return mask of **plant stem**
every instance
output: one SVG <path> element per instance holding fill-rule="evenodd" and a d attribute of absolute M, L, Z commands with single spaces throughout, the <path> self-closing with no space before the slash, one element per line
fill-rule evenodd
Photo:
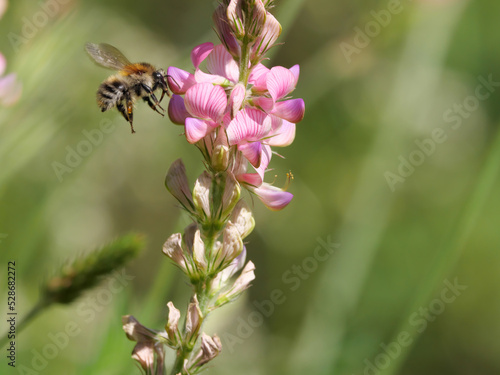
<path fill-rule="evenodd" d="M 25 317 L 21 320 L 19 324 L 16 325 L 16 335 L 19 335 L 22 330 L 40 313 L 47 307 L 52 303 L 42 300 L 37 303 Z M 0 340 L 0 348 L 4 346 L 9 340 L 9 332 L 7 332 L 4 337 Z"/>
<path fill-rule="evenodd" d="M 241 52 L 239 68 L 240 70 L 239 82 L 244 84 L 245 88 L 247 85 L 250 71 L 249 66 L 249 52 L 250 48 L 249 47 L 250 43 L 248 41 L 246 37 L 245 38 L 241 47 Z"/>

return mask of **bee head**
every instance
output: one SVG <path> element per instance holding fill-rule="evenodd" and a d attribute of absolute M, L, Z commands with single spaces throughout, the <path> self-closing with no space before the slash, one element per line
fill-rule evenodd
<path fill-rule="evenodd" d="M 156 70 L 153 74 L 154 81 L 158 83 L 162 88 L 165 91 L 169 90 L 168 89 L 167 83 L 165 80 L 165 73 L 163 69 Z"/>

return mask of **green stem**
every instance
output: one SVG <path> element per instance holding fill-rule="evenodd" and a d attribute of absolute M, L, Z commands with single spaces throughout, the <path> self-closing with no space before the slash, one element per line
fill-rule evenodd
<path fill-rule="evenodd" d="M 23 329 L 39 314 L 52 303 L 42 300 L 37 303 L 25 317 L 21 320 L 19 324 L 16 325 L 16 336 L 18 336 Z M 4 346 L 9 340 L 9 332 L 7 332 L 4 337 L 0 340 L 0 348 Z"/>
<path fill-rule="evenodd" d="M 239 82 L 244 84 L 245 88 L 247 85 L 250 72 L 249 65 L 250 53 L 250 44 L 247 39 L 246 36 L 241 47 L 241 52 L 239 68 L 240 70 Z"/>

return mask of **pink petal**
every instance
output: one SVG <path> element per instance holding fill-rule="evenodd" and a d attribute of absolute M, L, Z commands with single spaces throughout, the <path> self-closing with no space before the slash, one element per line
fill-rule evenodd
<path fill-rule="evenodd" d="M 208 72 L 215 75 L 222 76 L 229 80 L 233 82 L 238 82 L 239 78 L 239 69 L 238 65 L 229 52 L 225 48 L 222 44 L 215 46 L 212 52 L 208 55 L 207 60 L 207 68 Z"/>
<path fill-rule="evenodd" d="M 274 99 L 261 96 L 257 96 L 259 97 L 254 98 L 253 103 L 256 106 L 260 107 L 263 111 L 267 112 L 271 112 L 273 110 L 275 103 Z"/>
<path fill-rule="evenodd" d="M 237 180 L 241 182 L 241 183 L 245 183 L 251 186 L 256 187 L 260 186 L 262 184 L 262 180 L 261 176 L 257 173 L 244 173 L 246 174 L 241 174 L 236 176 Z"/>
<path fill-rule="evenodd" d="M 175 124 L 184 125 L 186 118 L 190 116 L 186 109 L 184 104 L 184 100 L 181 96 L 173 94 L 169 102 L 168 111 L 168 115 L 171 121 Z"/>
<path fill-rule="evenodd" d="M 199 119 L 188 117 L 185 122 L 185 131 L 186 137 L 189 143 L 193 144 L 197 142 L 201 139 L 205 137 L 209 130 L 209 125 L 204 121 Z"/>
<path fill-rule="evenodd" d="M 298 82 L 300 73 L 300 67 L 298 64 L 293 66 L 289 69 L 292 74 L 294 75 L 296 83 Z"/>
<path fill-rule="evenodd" d="M 246 168 L 241 168 L 240 175 L 236 175 L 237 180 L 250 185 L 256 187 L 260 186 L 263 182 L 265 173 L 270 162 L 272 154 L 271 147 L 267 145 L 262 145 L 261 160 L 259 167 L 255 169 L 257 173 L 241 173 L 242 172 L 246 172 Z"/>
<path fill-rule="evenodd" d="M 241 144 L 238 146 L 238 150 L 242 152 L 242 153 L 249 162 L 256 168 L 257 168 L 261 165 L 262 146 L 260 142 L 250 142 L 252 143 L 247 143 Z"/>
<path fill-rule="evenodd" d="M 201 83 L 209 83 L 217 85 L 226 85 L 230 82 L 224 77 L 219 75 L 217 75 L 206 73 L 199 69 L 197 69 L 194 74 L 196 82 Z"/>
<path fill-rule="evenodd" d="M 240 144 L 246 141 L 258 141 L 268 134 L 271 128 L 271 118 L 265 113 L 259 110 L 250 108 L 245 108 L 237 113 L 236 117 L 230 122 L 227 128 L 228 141 L 230 145 Z"/>
<path fill-rule="evenodd" d="M 199 83 L 187 90 L 184 101 L 187 111 L 193 116 L 207 120 L 210 119 L 216 122 L 218 122 L 224 114 L 227 106 L 227 97 L 224 90 L 221 86 L 215 86 L 209 83 Z"/>
<path fill-rule="evenodd" d="M 295 87 L 297 82 L 293 73 L 289 70 L 283 67 L 279 66 L 277 67 L 273 67 L 270 72 L 267 76 L 267 88 L 272 98 L 276 101 L 284 97 L 293 91 Z"/>
<path fill-rule="evenodd" d="M 201 63 L 212 51 L 214 47 L 214 44 L 210 42 L 207 42 L 194 47 L 191 53 L 191 59 L 193 64 L 195 68 L 199 68 L 198 67 Z"/>
<path fill-rule="evenodd" d="M 260 187 L 254 188 L 249 189 L 253 191 L 264 204 L 265 206 L 271 210 L 276 211 L 280 210 L 287 206 L 293 198 L 293 194 L 289 193 L 267 183 L 263 183 Z"/>
<path fill-rule="evenodd" d="M 303 119 L 305 110 L 305 105 L 303 99 L 299 98 L 296 99 L 292 99 L 275 103 L 274 108 L 271 113 L 281 118 L 293 123 L 298 123 Z"/>
<path fill-rule="evenodd" d="M 167 70 L 167 78 L 169 87 L 173 93 L 180 95 L 185 94 L 186 91 L 196 83 L 195 78 L 191 73 L 175 67 L 169 67 Z"/>
<path fill-rule="evenodd" d="M 240 83 L 235 86 L 231 92 L 228 106 L 231 110 L 231 116 L 235 116 L 238 111 L 240 110 L 245 99 L 246 93 L 245 86 Z"/>
<path fill-rule="evenodd" d="M 274 132 L 265 142 L 270 146 L 283 147 L 290 145 L 293 141 L 295 137 L 296 125 L 285 120 L 283 120 L 281 127 Z"/>
<path fill-rule="evenodd" d="M 252 90 L 259 92 L 267 90 L 267 84 L 266 77 L 270 70 L 270 69 L 264 66 L 263 64 L 259 63 L 253 68 L 251 72 L 248 80 L 249 84 L 253 84 Z"/>

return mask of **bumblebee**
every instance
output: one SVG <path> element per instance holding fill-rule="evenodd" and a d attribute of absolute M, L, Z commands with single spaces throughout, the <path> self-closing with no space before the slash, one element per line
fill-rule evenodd
<path fill-rule="evenodd" d="M 107 78 L 99 87 L 97 93 L 97 103 L 102 112 L 104 112 L 116 106 L 118 110 L 130 124 L 132 133 L 136 133 L 133 126 L 133 105 L 136 99 L 141 98 L 155 111 L 163 116 L 164 109 L 159 105 L 165 94 L 170 97 L 166 80 L 166 75 L 163 69 L 157 69 L 152 65 L 148 63 L 131 63 L 117 48 L 105 43 L 98 44 L 86 43 L 85 48 L 90 57 L 99 65 L 106 68 L 119 71 L 118 73 Z M 162 89 L 160 100 L 158 100 L 154 93 L 158 89 Z"/>

